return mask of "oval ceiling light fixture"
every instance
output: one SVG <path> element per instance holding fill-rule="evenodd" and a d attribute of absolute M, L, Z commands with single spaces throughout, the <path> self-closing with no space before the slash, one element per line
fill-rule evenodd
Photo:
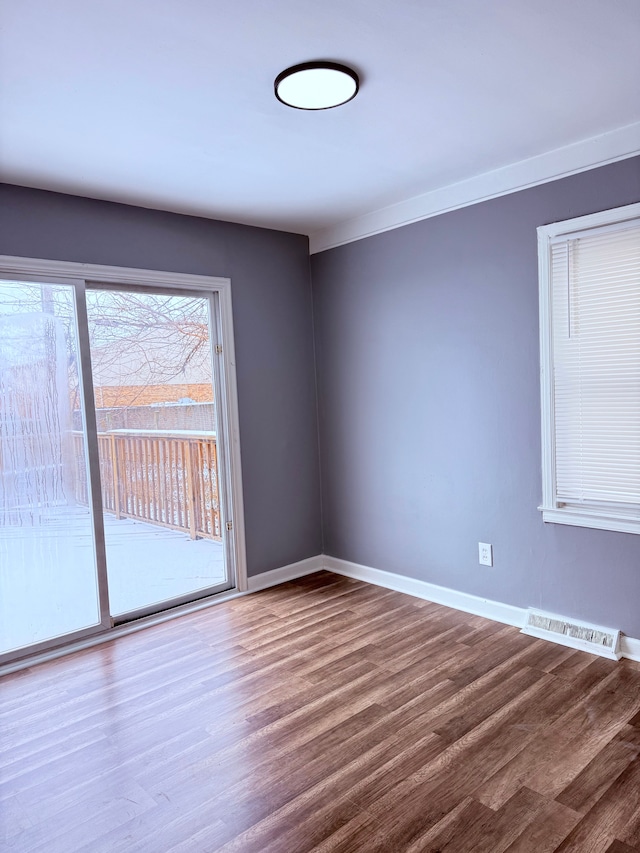
<path fill-rule="evenodd" d="M 359 78 L 355 71 L 348 67 L 337 63 L 320 61 L 314 61 L 295 65 L 281 72 L 274 81 L 275 97 L 284 104 L 291 107 L 304 110 L 321 110 L 336 107 L 352 100 L 359 91 Z"/>

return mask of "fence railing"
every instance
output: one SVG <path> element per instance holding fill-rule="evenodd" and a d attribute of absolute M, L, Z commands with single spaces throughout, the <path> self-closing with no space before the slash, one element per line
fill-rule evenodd
<path fill-rule="evenodd" d="M 218 482 L 217 440 L 212 434 L 189 431 L 174 431 L 117 430 L 98 434 L 103 509 L 119 518 L 136 519 L 188 533 L 192 539 L 205 537 L 221 541 L 221 527 Z M 83 437 L 82 433 L 73 431 L 76 462 L 75 494 L 78 502 L 86 505 L 88 501 Z"/>

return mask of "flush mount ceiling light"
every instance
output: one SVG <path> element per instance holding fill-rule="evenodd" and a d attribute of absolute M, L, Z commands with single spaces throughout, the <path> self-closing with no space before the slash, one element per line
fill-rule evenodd
<path fill-rule="evenodd" d="M 305 110 L 320 110 L 332 108 L 343 104 L 354 98 L 359 88 L 359 78 L 355 71 L 348 67 L 337 63 L 318 61 L 312 61 L 292 66 L 279 74 L 274 83 L 275 94 L 278 100 L 288 106 Z"/>

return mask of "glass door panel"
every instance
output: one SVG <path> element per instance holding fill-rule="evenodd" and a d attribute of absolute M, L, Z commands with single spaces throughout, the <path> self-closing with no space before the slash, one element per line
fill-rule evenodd
<path fill-rule="evenodd" d="M 107 287 L 87 290 L 87 308 L 100 459 L 110 610 L 115 617 L 158 609 L 166 603 L 192 599 L 230 585 L 225 567 L 220 496 L 216 415 L 210 334 L 210 296 Z"/>
<path fill-rule="evenodd" d="M 1 281 L 0 286 L 0 655 L 101 624 L 94 533 L 86 472 L 87 446 L 82 401 L 74 289 L 72 285 Z"/>

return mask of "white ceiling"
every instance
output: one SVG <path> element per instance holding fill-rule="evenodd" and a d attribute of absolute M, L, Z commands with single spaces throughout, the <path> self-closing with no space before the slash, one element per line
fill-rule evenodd
<path fill-rule="evenodd" d="M 585 151 L 597 151 L 597 137 L 626 128 L 626 156 L 630 138 L 640 140 L 640 1 L 633 0 L 271 0 L 0 0 L 0 168 L 3 181 L 308 234 L 505 166 L 590 139 Z M 273 95 L 273 79 L 286 66 L 317 58 L 346 62 L 362 75 L 358 98 L 334 111 L 306 112 L 285 108 Z"/>

